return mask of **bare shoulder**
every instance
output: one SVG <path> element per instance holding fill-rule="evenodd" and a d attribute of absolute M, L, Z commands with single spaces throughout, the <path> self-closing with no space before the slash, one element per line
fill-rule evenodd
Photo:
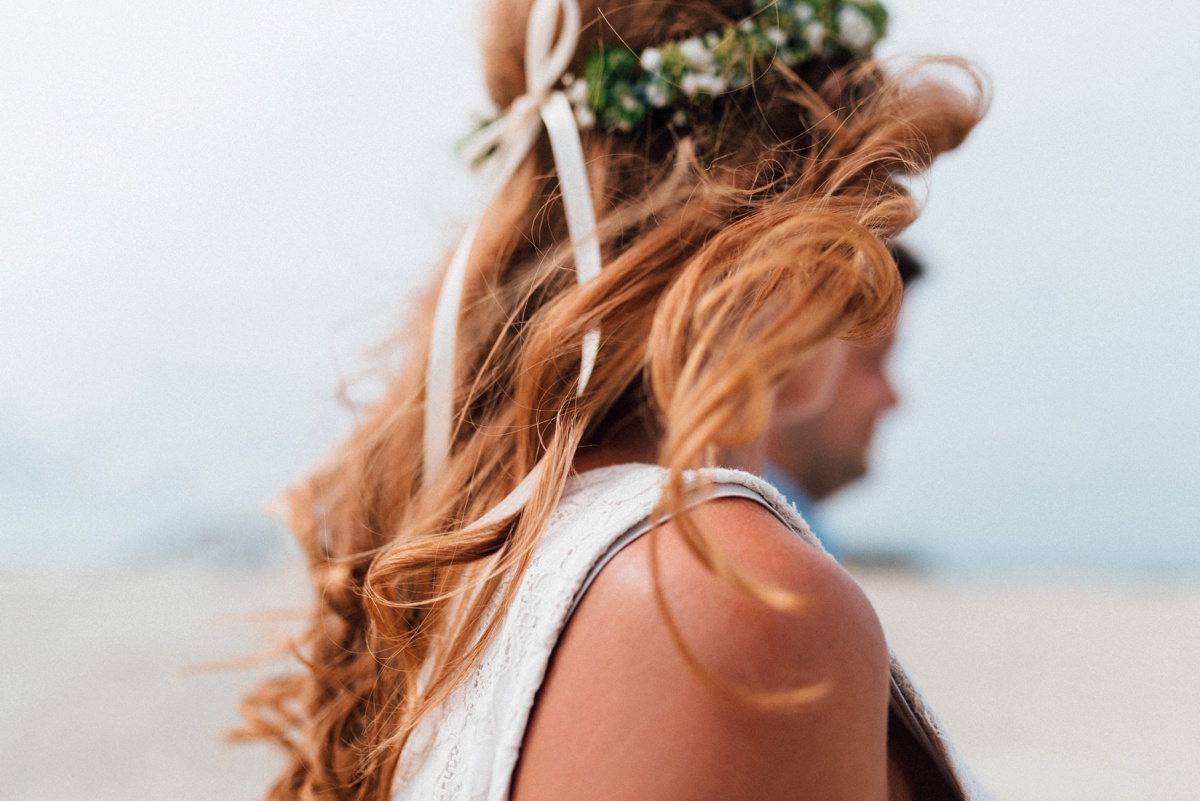
<path fill-rule="evenodd" d="M 568 798 L 698 799 L 819 797 L 825 799 L 882 799 L 886 797 L 887 651 L 875 613 L 857 585 L 837 564 L 803 542 L 759 504 L 739 498 L 705 502 L 694 514 L 727 555 L 750 577 L 805 598 L 806 608 L 800 613 L 777 611 L 704 570 L 671 523 L 625 548 L 601 573 L 579 607 L 560 642 L 527 732 L 513 796 L 516 801 Z M 822 687 L 799 702 L 769 709 L 736 701 L 714 688 L 714 681 L 766 694 Z M 663 598 L 679 636 L 708 678 L 689 665 L 663 613 L 651 568 L 652 554 L 658 560 Z"/>

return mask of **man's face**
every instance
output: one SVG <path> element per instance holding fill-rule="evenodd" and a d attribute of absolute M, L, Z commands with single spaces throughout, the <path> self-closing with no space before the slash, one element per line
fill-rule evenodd
<path fill-rule="evenodd" d="M 772 425 L 783 426 L 808 420 L 821 413 L 830 405 L 837 389 L 851 344 L 838 340 L 833 340 L 821 346 L 809 359 L 796 369 L 777 387 L 773 403 Z"/>
<path fill-rule="evenodd" d="M 888 410 L 897 405 L 898 399 L 887 372 L 887 361 L 894 342 L 894 333 L 888 333 L 874 341 L 848 345 L 843 367 L 827 407 L 820 413 L 793 424 L 777 420 L 769 446 L 771 460 L 789 473 L 796 482 L 817 499 L 825 497 L 866 473 L 877 421 Z"/>

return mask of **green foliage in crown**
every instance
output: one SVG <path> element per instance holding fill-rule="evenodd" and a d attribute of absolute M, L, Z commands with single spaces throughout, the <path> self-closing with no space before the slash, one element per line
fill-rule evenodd
<path fill-rule="evenodd" d="M 709 105 L 715 97 L 746 88 L 778 60 L 791 68 L 816 59 L 855 58 L 868 56 L 886 31 L 888 16 L 884 7 L 874 0 L 752 0 L 754 13 L 741 21 L 705 35 L 646 49 L 639 55 L 626 48 L 600 49 L 589 58 L 582 76 L 565 75 L 562 82 L 581 128 L 630 132 L 651 116 L 661 114 L 675 126 L 687 125 L 696 109 Z"/>

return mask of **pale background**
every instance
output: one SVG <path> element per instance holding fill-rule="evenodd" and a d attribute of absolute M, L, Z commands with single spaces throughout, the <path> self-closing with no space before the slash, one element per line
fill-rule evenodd
<path fill-rule="evenodd" d="M 349 420 L 332 399 L 338 381 L 358 374 L 360 352 L 386 334 L 474 206 L 475 186 L 451 148 L 484 103 L 475 51 L 476 7 L 466 2 L 61 1 L 6 4 L 0 14 L 0 557 L 22 564 L 50 559 L 94 563 L 204 530 L 239 526 L 329 448 Z M 996 3 L 896 0 L 890 53 L 949 51 L 974 57 L 996 84 L 993 113 L 965 148 L 934 169 L 926 214 L 909 238 L 929 260 L 933 275 L 911 298 L 896 367 L 906 402 L 883 433 L 875 479 L 836 504 L 831 521 L 851 541 L 924 548 L 933 559 L 959 568 L 1197 568 L 1195 487 L 1200 481 L 1199 273 L 1192 248 L 1200 210 L 1198 5 L 1178 0 L 1156 4 L 1152 14 L 1116 2 Z"/>

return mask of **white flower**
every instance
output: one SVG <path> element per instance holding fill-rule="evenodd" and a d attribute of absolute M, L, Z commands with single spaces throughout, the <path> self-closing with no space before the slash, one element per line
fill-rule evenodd
<path fill-rule="evenodd" d="M 757 27 L 752 19 L 744 19 L 738 24 L 741 31 L 748 34 L 754 33 Z"/>
<path fill-rule="evenodd" d="M 621 119 L 616 122 L 616 127 L 618 131 L 626 133 L 633 131 L 633 126 L 631 122 L 625 119 Z"/>
<path fill-rule="evenodd" d="M 708 73 L 690 73 L 682 77 L 681 84 L 682 91 L 690 97 L 694 97 L 701 92 L 712 95 L 722 94 L 728 90 L 728 83 L 719 76 Z"/>
<path fill-rule="evenodd" d="M 819 22 L 812 22 L 806 26 L 804 34 L 811 50 L 815 52 L 820 52 L 823 48 L 826 35 L 826 29 L 823 23 Z"/>
<path fill-rule="evenodd" d="M 657 72 L 662 65 L 663 61 L 661 50 L 652 47 L 646 49 L 642 54 L 640 62 L 643 69 L 647 72 L 652 73 Z"/>
<path fill-rule="evenodd" d="M 656 81 L 648 84 L 645 89 L 647 101 L 652 107 L 659 108 L 665 107 L 669 101 L 669 96 L 666 87 L 660 82 Z"/>
<path fill-rule="evenodd" d="M 595 115 L 591 109 L 584 107 L 575 107 L 575 116 L 578 124 L 581 129 L 590 129 L 594 127 L 596 123 L 596 119 Z"/>
<path fill-rule="evenodd" d="M 712 63 L 713 58 L 712 54 L 701 39 L 696 36 L 679 43 L 678 47 L 682 56 L 694 67 L 702 68 L 707 66 Z"/>
<path fill-rule="evenodd" d="M 716 32 L 710 31 L 704 35 L 704 41 L 708 48 L 713 49 L 715 48 L 720 44 L 721 38 Z"/>
<path fill-rule="evenodd" d="M 797 21 L 802 24 L 806 23 L 813 18 L 814 14 L 812 7 L 804 3 L 798 3 L 794 9 L 794 15 Z"/>
<path fill-rule="evenodd" d="M 626 111 L 632 112 L 641 108 L 641 103 L 637 98 L 631 95 L 625 95 L 620 100 L 621 107 Z"/>
<path fill-rule="evenodd" d="M 783 47 L 787 42 L 787 36 L 779 27 L 771 27 L 764 33 L 767 40 L 777 47 Z"/>
<path fill-rule="evenodd" d="M 584 105 L 588 97 L 588 82 L 584 79 L 576 79 L 569 84 L 565 93 L 569 101 L 574 105 Z"/>
<path fill-rule="evenodd" d="M 876 36 L 874 27 L 869 19 L 859 8 L 852 6 L 846 6 L 841 9 L 837 16 L 838 40 L 853 52 L 864 52 L 874 43 Z"/>
<path fill-rule="evenodd" d="M 677 110 L 672 117 L 672 124 L 679 126 L 687 125 L 688 120 L 688 116 L 686 112 L 682 110 Z"/>

